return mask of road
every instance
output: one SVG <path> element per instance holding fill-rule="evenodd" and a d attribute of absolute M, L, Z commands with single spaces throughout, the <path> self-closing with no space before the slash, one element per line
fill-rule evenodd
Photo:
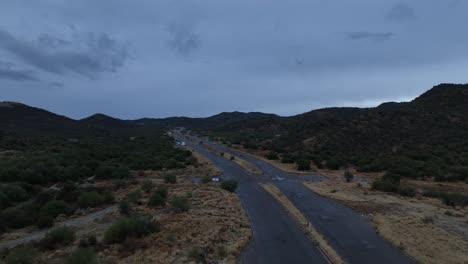
<path fill-rule="evenodd" d="M 298 175 L 282 171 L 267 162 L 249 155 L 244 154 L 226 147 L 204 140 L 205 144 L 222 152 L 233 154 L 255 165 L 264 172 L 264 182 L 270 182 L 276 185 L 326 239 L 343 259 L 348 263 L 362 264 L 367 263 L 391 264 L 396 263 L 413 263 L 413 261 L 399 250 L 383 239 L 376 233 L 367 217 L 363 216 L 344 205 L 334 200 L 319 195 L 304 186 L 301 182 L 305 179 L 314 181 L 324 179 L 319 175 Z M 228 162 L 224 162 L 215 164 L 227 174 L 231 174 L 230 169 L 225 163 L 229 163 L 231 167 L 236 165 Z M 249 208 L 249 217 L 252 210 L 265 210 L 264 205 L 257 201 L 258 207 Z M 255 182 L 255 177 L 250 177 L 249 185 L 258 185 Z M 213 160 L 217 159 L 226 160 L 215 156 L 213 153 L 209 158 Z M 246 203 L 245 199 L 252 199 L 247 196 L 243 197 L 240 195 L 242 202 Z M 281 248 L 273 248 L 270 250 L 284 250 Z M 195 145 L 197 151 L 203 148 Z M 263 202 L 272 202 L 264 200 Z M 239 178 L 234 175 L 231 176 Z"/>
<path fill-rule="evenodd" d="M 64 226 L 81 227 L 96 220 L 104 217 L 117 211 L 117 207 L 118 206 L 114 205 L 90 214 L 82 216 L 67 220 L 58 224 L 58 226 Z M 2 241 L 0 243 L 0 249 L 11 248 L 27 243 L 36 241 L 41 240 L 50 229 L 45 229 L 40 231 L 36 231 L 29 234 L 27 236 L 12 240 Z"/>
<path fill-rule="evenodd" d="M 239 261 L 241 263 L 257 263 L 261 264 L 290 263 L 298 264 L 307 263 L 328 263 L 317 247 L 312 242 L 297 223 L 293 221 L 289 215 L 280 204 L 260 186 L 253 176 L 248 174 L 245 170 L 238 165 L 207 150 L 201 147 L 196 142 L 187 142 L 187 145 L 208 158 L 223 171 L 223 178 L 235 178 L 239 183 L 238 187 L 236 191 L 247 214 L 249 219 L 253 234 L 253 238 L 251 242 L 241 255 Z"/>

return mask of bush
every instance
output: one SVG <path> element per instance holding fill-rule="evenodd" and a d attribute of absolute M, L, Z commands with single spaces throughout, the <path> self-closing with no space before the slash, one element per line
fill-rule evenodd
<path fill-rule="evenodd" d="M 339 170 L 341 166 L 341 164 L 338 160 L 334 159 L 330 159 L 326 161 L 326 164 L 325 164 L 328 169 L 333 170 Z"/>
<path fill-rule="evenodd" d="M 98 259 L 96 254 L 92 249 L 88 248 L 80 248 L 76 250 L 75 250 L 72 254 L 65 258 L 64 264 L 99 264 Z"/>
<path fill-rule="evenodd" d="M 297 169 L 302 171 L 309 170 L 311 169 L 310 165 L 310 161 L 306 159 L 301 159 L 297 161 Z"/>
<path fill-rule="evenodd" d="M 188 254 L 188 258 L 196 262 L 197 263 L 206 263 L 206 258 L 205 254 L 200 248 L 196 247 L 195 247 L 191 249 Z"/>
<path fill-rule="evenodd" d="M 50 216 L 51 218 L 55 218 L 59 215 L 68 213 L 69 210 L 67 205 L 64 201 L 58 200 L 54 200 L 47 203 L 43 206 L 41 207 L 40 212 L 40 216 Z"/>
<path fill-rule="evenodd" d="M 74 242 L 75 238 L 76 238 L 75 231 L 69 227 L 65 226 L 61 227 L 55 228 L 48 232 L 45 236 L 40 242 L 40 246 L 45 249 L 54 249 L 60 246 L 68 245 Z"/>
<path fill-rule="evenodd" d="M 86 192 L 81 194 L 78 199 L 78 204 L 80 208 L 96 207 L 102 204 L 104 200 L 102 196 L 96 192 L 92 191 L 94 192 Z"/>
<path fill-rule="evenodd" d="M 126 179 L 130 177 L 130 172 L 128 168 L 122 167 L 120 167 L 116 169 L 112 172 L 112 178 L 119 179 Z"/>
<path fill-rule="evenodd" d="M 45 228 L 53 226 L 54 222 L 54 218 L 52 216 L 48 215 L 40 215 L 36 223 L 37 227 L 41 228 Z"/>
<path fill-rule="evenodd" d="M 386 192 L 397 192 L 399 187 L 399 184 L 393 182 L 388 180 L 378 179 L 379 180 L 375 180 L 372 184 L 372 189 Z"/>
<path fill-rule="evenodd" d="M 235 192 L 237 188 L 238 182 L 236 180 L 232 179 L 230 180 L 225 180 L 221 182 L 221 188 L 230 192 Z"/>
<path fill-rule="evenodd" d="M 416 191 L 413 187 L 407 186 L 400 186 L 398 189 L 397 193 L 402 196 L 413 197 L 416 195 Z"/>
<path fill-rule="evenodd" d="M 135 203 L 139 201 L 137 200 L 140 200 L 142 196 L 142 194 L 140 190 L 136 190 L 132 192 L 131 192 L 127 195 L 126 200 L 131 203 Z"/>
<path fill-rule="evenodd" d="M 344 174 L 344 178 L 345 178 L 347 182 L 351 182 L 354 178 L 354 177 L 353 173 L 352 173 L 348 171 L 347 170 Z"/>
<path fill-rule="evenodd" d="M 152 233 L 160 231 L 159 223 L 152 221 L 148 218 L 144 217 L 133 217 L 131 218 L 125 218 L 121 219 L 112 225 L 105 233 L 104 237 L 104 241 L 109 244 L 112 243 L 118 243 L 133 237 L 138 238 L 143 237 Z"/>
<path fill-rule="evenodd" d="M 188 198 L 184 196 L 175 196 L 171 201 L 171 205 L 173 209 L 178 212 L 185 212 L 189 210 L 191 206 Z"/>
<path fill-rule="evenodd" d="M 156 207 L 159 206 L 165 206 L 167 199 L 166 197 L 161 196 L 161 194 L 157 192 L 154 192 L 149 199 L 148 204 L 148 205 Z"/>
<path fill-rule="evenodd" d="M 177 178 L 175 174 L 166 174 L 164 177 L 165 184 L 166 183 L 170 183 L 175 184 L 177 182 Z"/>
<path fill-rule="evenodd" d="M 29 225 L 34 224 L 34 223 L 36 219 L 35 218 L 31 216 L 30 212 L 20 208 L 8 208 L 4 210 L 3 210 L 0 216 L 0 218 L 5 224 L 7 227 L 16 229 L 18 228 L 22 228 Z"/>
<path fill-rule="evenodd" d="M 35 259 L 37 252 L 35 249 L 30 246 L 24 246 L 13 249 L 9 254 L 8 254 L 4 260 L 4 264 L 32 264 L 36 262 Z"/>
<path fill-rule="evenodd" d="M 235 156 L 233 154 L 230 158 L 230 161 L 234 161 L 235 160 Z"/>
<path fill-rule="evenodd" d="M 25 201 L 29 199 L 29 195 L 25 189 L 15 184 L 9 184 L 4 186 L 1 190 L 6 196 L 10 202 L 20 202 Z"/>
<path fill-rule="evenodd" d="M 129 215 L 130 213 L 130 206 L 128 202 L 124 200 L 119 203 L 119 210 L 120 214 L 125 215 Z"/>
<path fill-rule="evenodd" d="M 151 191 L 154 187 L 154 185 L 152 181 L 150 180 L 144 180 L 142 184 L 142 190 L 147 193 L 150 193 Z"/>
<path fill-rule="evenodd" d="M 279 158 L 277 153 L 272 151 L 270 152 L 266 155 L 266 157 L 267 159 L 272 160 L 278 160 Z"/>
<path fill-rule="evenodd" d="M 382 177 L 382 180 L 392 182 L 390 183 L 398 184 L 400 183 L 401 177 L 400 175 L 391 171 L 388 171 L 390 172 L 386 172 Z"/>
<path fill-rule="evenodd" d="M 110 166 L 104 165 L 99 167 L 98 167 L 95 172 L 95 174 L 96 178 L 101 179 L 107 179 L 113 176 L 114 168 Z"/>

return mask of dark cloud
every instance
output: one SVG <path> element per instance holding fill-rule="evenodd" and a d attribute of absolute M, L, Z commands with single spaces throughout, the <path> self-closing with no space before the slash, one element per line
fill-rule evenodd
<path fill-rule="evenodd" d="M 15 81 L 36 81 L 38 80 L 35 76 L 34 72 L 27 70 L 23 70 L 15 69 L 14 64 L 0 61 L 0 79 L 10 80 Z"/>
<path fill-rule="evenodd" d="M 168 27 L 168 32 L 170 33 L 171 37 L 168 42 L 170 48 L 176 52 L 182 55 L 188 55 L 190 54 L 200 47 L 200 36 L 197 34 L 192 32 L 186 28 L 182 28 L 174 26 Z"/>
<path fill-rule="evenodd" d="M 404 3 L 398 3 L 394 5 L 393 5 L 387 15 L 387 19 L 395 21 L 404 21 L 411 20 L 416 18 L 416 15 L 414 9 L 410 6 Z"/>
<path fill-rule="evenodd" d="M 39 38 L 37 42 L 39 45 L 19 39 L 6 31 L 0 29 L 0 47 L 12 54 L 25 63 L 47 72 L 61 75 L 70 72 L 85 76 L 92 77 L 97 73 L 102 72 L 113 72 L 123 66 L 127 58 L 127 49 L 105 34 L 96 35 L 94 34 L 87 34 L 83 40 L 85 44 L 84 49 L 61 49 L 57 50 L 58 47 L 62 47 L 69 43 L 69 42 L 43 34 Z"/>
<path fill-rule="evenodd" d="M 358 31 L 356 32 L 352 32 L 346 33 L 346 35 L 349 39 L 354 40 L 369 40 L 378 42 L 381 41 L 385 41 L 391 39 L 395 34 L 391 32 L 372 32 L 362 31 Z"/>

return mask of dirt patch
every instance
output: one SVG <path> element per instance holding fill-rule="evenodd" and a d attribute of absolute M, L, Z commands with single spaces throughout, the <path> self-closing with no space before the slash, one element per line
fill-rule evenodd
<path fill-rule="evenodd" d="M 300 225 L 308 235 L 316 244 L 331 263 L 339 264 L 344 262 L 338 254 L 324 238 L 312 225 L 307 219 L 292 203 L 277 187 L 271 184 L 266 184 L 261 186 L 272 195 L 288 212 Z"/>
<path fill-rule="evenodd" d="M 391 242 L 420 263 L 467 263 L 468 257 L 468 210 L 461 208 L 454 209 L 446 206 L 436 199 L 421 197 L 410 198 L 371 190 L 369 184 L 352 182 L 347 184 L 342 176 L 329 176 L 329 179 L 319 182 L 305 182 L 305 186 L 322 195 L 341 201 L 355 210 L 367 215 L 373 222 L 378 232 L 386 239 Z"/>

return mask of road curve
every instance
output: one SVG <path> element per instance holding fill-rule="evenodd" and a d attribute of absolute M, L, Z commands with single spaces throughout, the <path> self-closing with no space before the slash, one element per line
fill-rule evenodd
<path fill-rule="evenodd" d="M 210 142 L 205 142 L 212 147 L 223 152 L 236 155 L 260 168 L 264 173 L 266 181 L 270 181 L 276 185 L 286 196 L 327 240 L 342 258 L 348 263 L 364 264 L 366 263 L 395 264 L 415 263 L 411 259 L 376 233 L 367 217 L 363 216 L 335 200 L 325 197 L 319 195 L 307 188 L 302 183 L 302 179 L 313 180 L 319 180 L 323 177 L 319 175 L 299 175 L 285 172 L 267 162 L 250 155 L 244 154 L 221 145 Z"/>
<path fill-rule="evenodd" d="M 301 264 L 304 263 L 328 263 L 317 247 L 312 242 L 297 223 L 293 221 L 289 215 L 280 204 L 258 184 L 254 177 L 250 175 L 238 165 L 207 150 L 199 146 L 197 143 L 188 141 L 187 145 L 193 148 L 198 152 L 205 156 L 223 171 L 223 178 L 235 178 L 239 183 L 238 187 L 236 191 L 247 214 L 249 219 L 253 234 L 253 239 L 247 247 L 242 253 L 238 261 L 245 264 L 255 263 L 264 264 L 287 263 Z"/>

